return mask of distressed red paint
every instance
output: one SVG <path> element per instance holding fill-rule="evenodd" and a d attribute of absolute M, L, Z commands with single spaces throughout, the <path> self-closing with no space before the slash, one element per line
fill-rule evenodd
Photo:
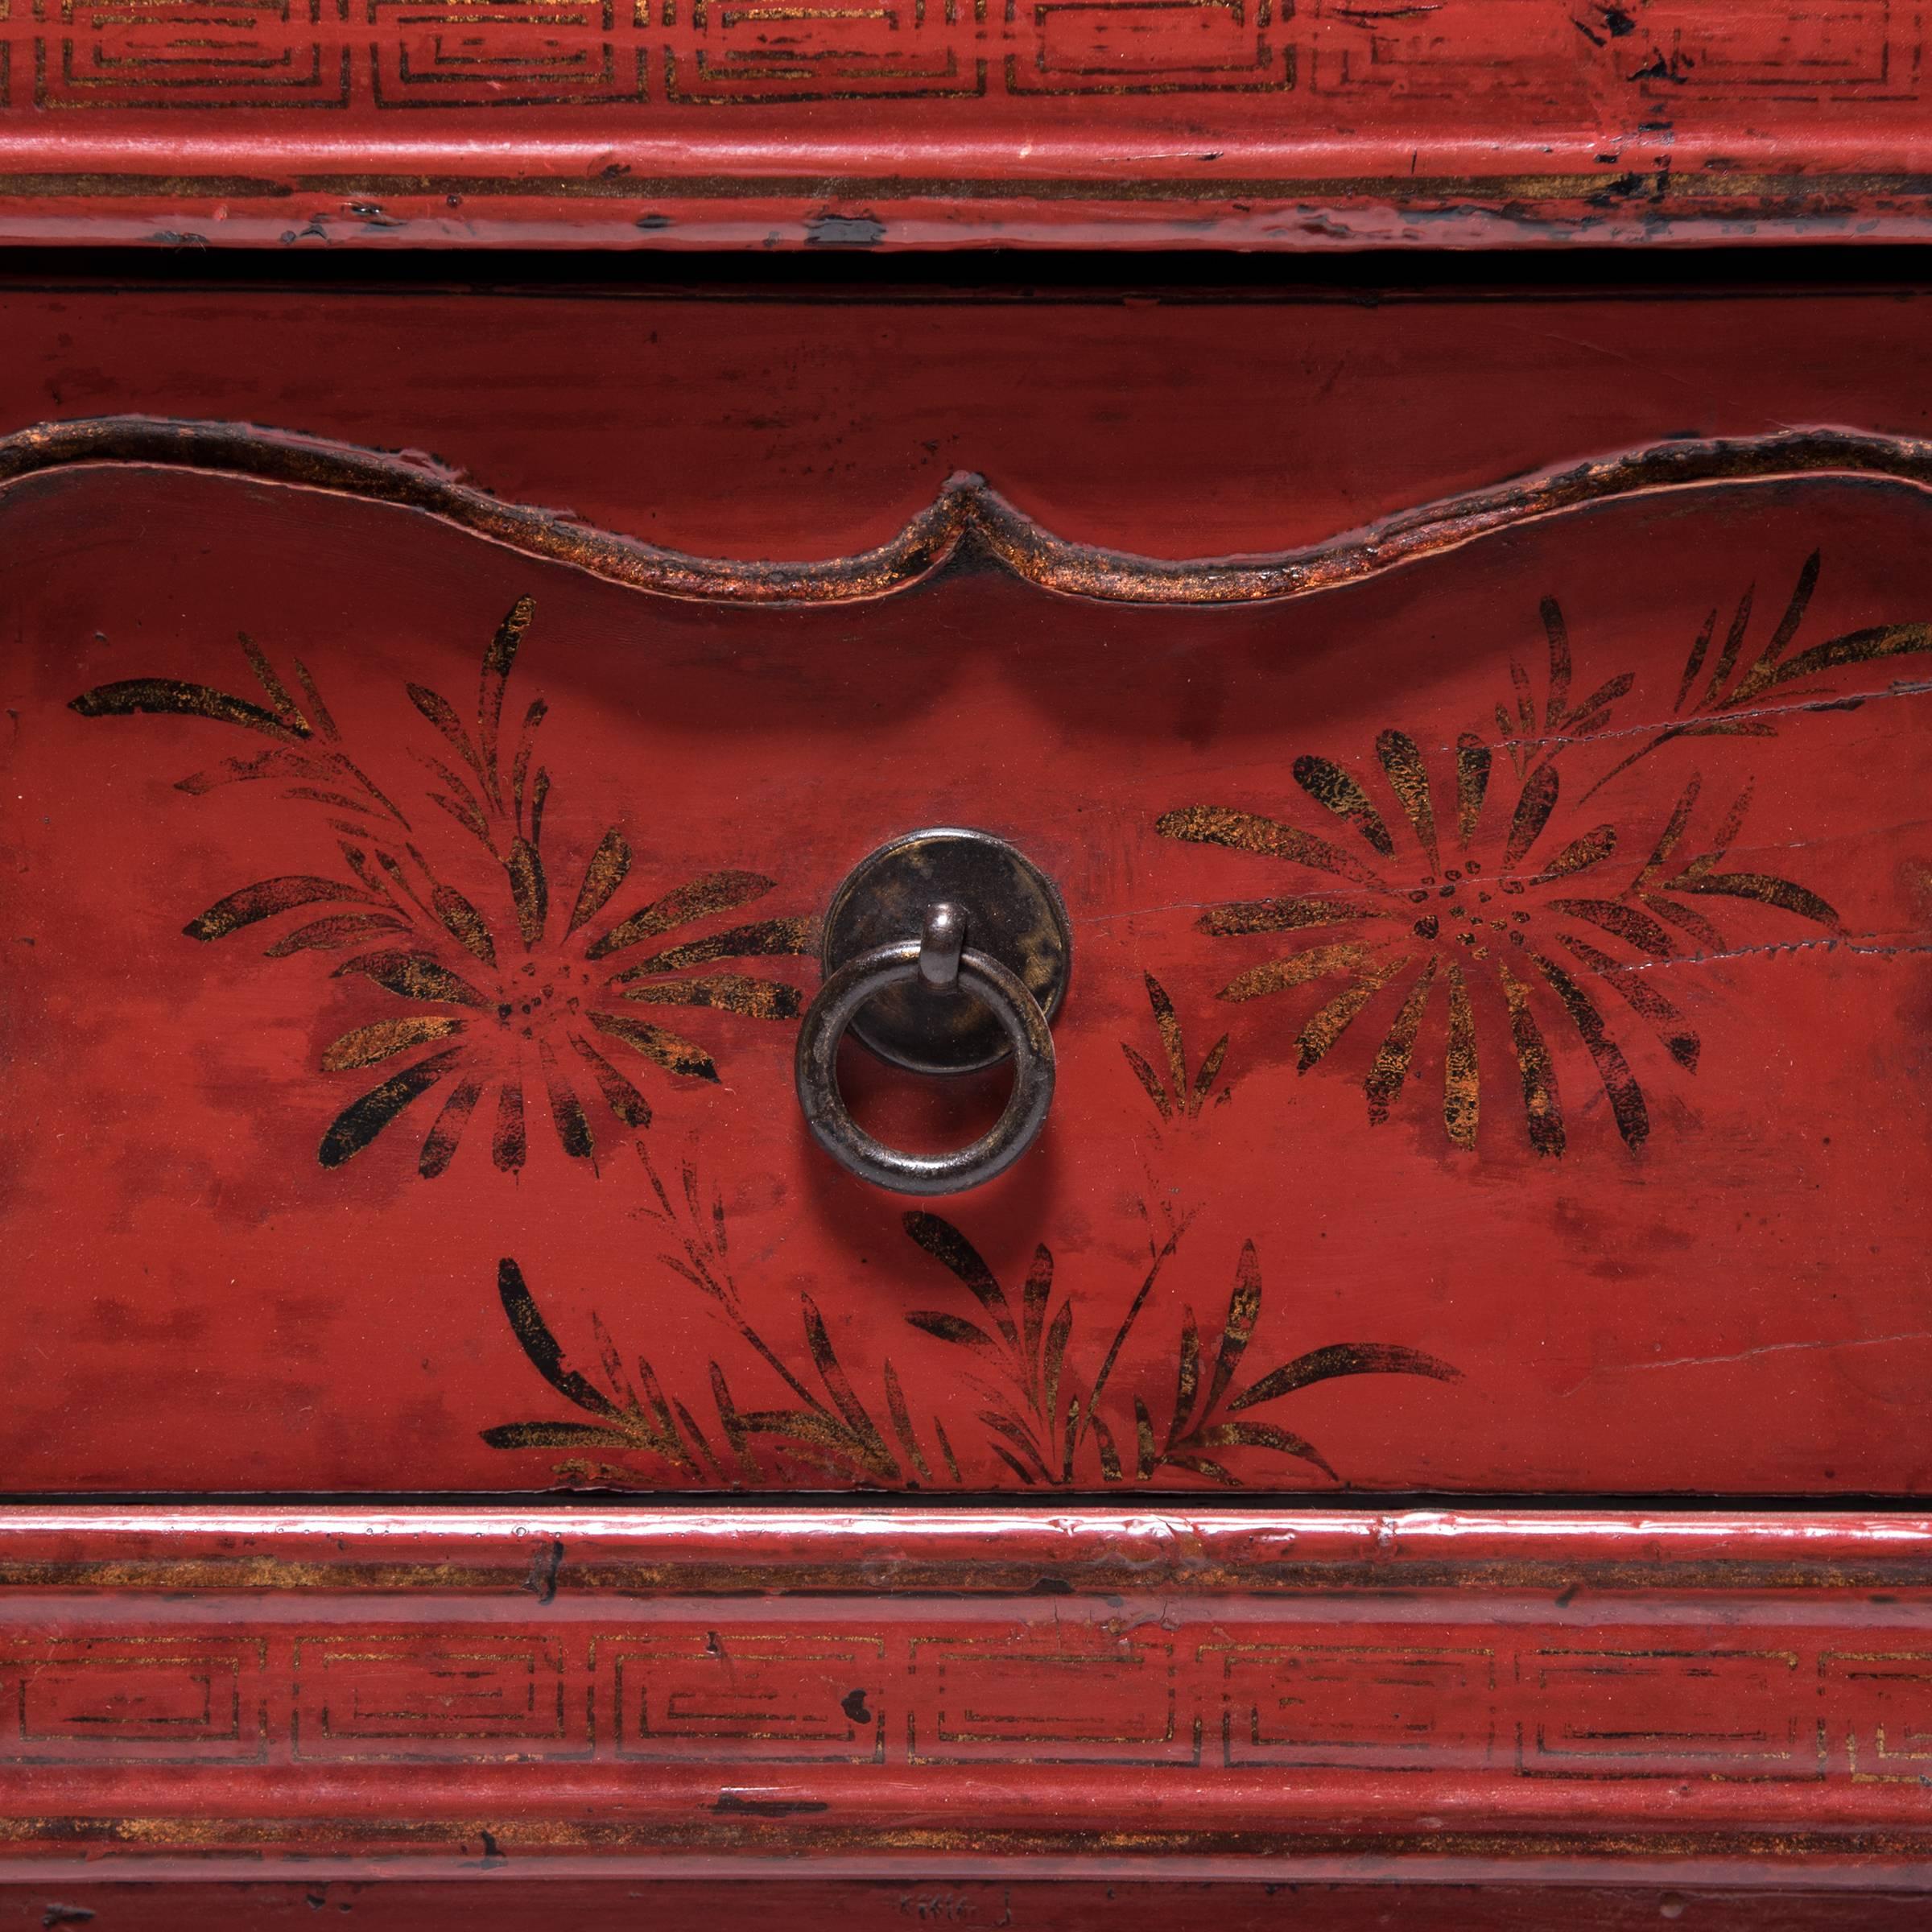
<path fill-rule="evenodd" d="M 1745 10 L 1696 0 L 1624 7 L 1539 0 L 1365 8 L 1340 0 L 1186 0 L 753 9 L 712 5 L 506 6 L 241 6 L 212 19 L 187 0 L 128 14 L 69 4 L 0 19 L 0 235 L 10 240 L 281 247 L 940 248 L 994 245 L 1312 249 L 1923 237 L 1923 24 L 1909 8 L 1789 0 Z"/>
<path fill-rule="evenodd" d="M 1870 1890 L 1922 1885 L 1927 1847 L 1918 1773 L 1926 1683 L 1927 1526 L 1922 1517 L 1221 1513 L 712 1511 L 283 1512 L 23 1510 L 0 1533 L 10 1613 L 0 1659 L 11 1715 L 0 1743 L 0 1825 L 16 1882 L 184 1881 L 244 1860 L 258 1879 L 299 1871 L 316 1887 L 353 1876 L 632 1880 L 757 1875 L 941 1884 L 972 1901 L 986 1879 L 1414 1880 L 1426 1889 L 1513 1879 L 1690 1890 L 1781 1885 L 1765 1856 L 1803 1855 L 1813 1883 Z"/>
<path fill-rule="evenodd" d="M 507 1509 L 17 1505 L 0 1527 L 0 1916 L 408 1913 L 669 1914 L 1075 1925 L 1304 1909 L 1343 1927 L 1402 1908 L 1452 1926 L 1910 1923 L 1926 1883 L 1925 1127 L 1926 509 L 1912 293 L 1265 301 L 846 299 L 107 289 L 80 277 L 4 295 L 10 912 L 11 1360 L 5 1443 L 15 1492 L 524 1492 Z M 1007 833 L 1061 881 L 1076 926 L 1048 1139 L 1000 1186 L 921 1212 L 841 1178 L 798 1130 L 788 1087 L 795 1005 L 816 985 L 806 927 L 872 843 L 953 818 Z M 961 1131 L 989 1089 L 942 1105 L 852 1061 L 871 1117 L 909 1135 Z M 1461 1511 L 1360 1510 L 1346 1492 L 1459 1491 Z M 688 1493 L 671 1506 L 540 1498 L 554 1484 Z M 393 1113 L 357 1100 L 426 1062 L 436 1076 Z M 1818 1507 L 1746 1517 L 1710 1499 L 1799 1494 Z M 1685 1507 L 1620 1516 L 1588 1499 L 1641 1488 Z M 642 1053 L 587 1014 L 670 1029 Z M 630 1083 L 617 1107 L 580 1038 Z M 716 1491 L 807 1490 L 782 1509 Z"/>
<path fill-rule="evenodd" d="M 13 808 L 38 922 L 14 959 L 16 1025 L 39 1129 L 19 1150 L 26 1305 L 56 1365 L 14 1412 L 11 1454 L 23 1487 L 1005 1486 L 1212 1482 L 1414 1489 L 1911 1492 L 1923 1480 L 1909 1414 L 1923 1379 L 1914 1245 L 1924 1179 L 1865 1071 L 1910 1061 L 1925 973 L 1918 663 L 1932 642 L 1917 493 L 1802 481 L 1632 498 L 1533 525 L 1348 588 L 1225 612 L 1165 601 L 1158 577 L 1109 609 L 985 571 L 817 609 L 691 605 L 594 584 L 390 509 L 107 466 L 15 492 L 16 610 L 41 645 L 22 690 Z M 851 863 L 896 832 L 952 821 L 998 830 L 1057 877 L 1075 920 L 1076 987 L 1057 1024 L 1062 1088 L 1044 1143 L 1002 1183 L 918 1212 L 841 1174 L 803 1137 L 789 1090 L 791 1024 L 815 982 L 810 927 Z M 851 1067 L 892 1132 L 960 1136 L 985 1089 L 880 1081 Z M 134 514 L 147 535 L 142 570 L 126 581 L 75 570 L 93 526 Z M 357 557 L 355 580 L 283 594 L 291 558 L 318 542 Z M 1841 1303 L 1832 1264 L 1854 1237 L 1864 1250 L 1856 1312 Z M 1775 1400 L 1774 1436 L 1734 1424 Z"/>

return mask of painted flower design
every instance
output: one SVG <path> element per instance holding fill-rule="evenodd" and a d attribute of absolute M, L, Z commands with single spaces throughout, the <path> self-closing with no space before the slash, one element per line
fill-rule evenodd
<path fill-rule="evenodd" d="M 1283 936 L 1289 947 L 1241 972 L 1219 996 L 1241 1003 L 1315 989 L 1296 1036 L 1299 1071 L 1327 1063 L 1366 1014 L 1380 1033 L 1361 1080 L 1372 1125 L 1391 1117 L 1430 1029 L 1441 1051 L 1443 1128 L 1453 1146 L 1476 1146 L 1485 1082 L 1478 1050 L 1478 1002 L 1491 1002 L 1509 1040 L 1529 1143 L 1541 1154 L 1561 1155 L 1567 1143 L 1558 1063 L 1579 1051 L 1605 1093 L 1618 1134 L 1635 1151 L 1651 1132 L 1649 1105 L 1623 1043 L 1633 1024 L 1653 1032 L 1678 1067 L 1695 1072 L 1703 1049 L 1699 1032 L 1645 969 L 1650 963 L 1724 953 L 1736 942 L 1725 907 L 1773 913 L 1794 935 L 1839 935 L 1843 923 L 1831 903 L 1799 881 L 1730 863 L 1752 802 L 1752 784 L 1714 804 L 1695 771 L 1662 811 L 1627 810 L 1620 821 L 1565 820 L 1562 759 L 1604 729 L 1636 680 L 1622 673 L 1572 703 L 1570 639 L 1560 608 L 1544 601 L 1549 675 L 1540 708 L 1527 671 L 1513 665 L 1513 703 L 1498 707 L 1499 744 L 1464 732 L 1451 751 L 1426 753 L 1412 734 L 1392 726 L 1377 734 L 1371 766 L 1307 753 L 1291 768 L 1304 807 L 1296 819 L 1224 806 L 1185 806 L 1158 820 L 1162 836 L 1249 852 L 1294 869 L 1294 886 L 1284 895 L 1217 906 L 1198 923 L 1216 937 Z M 1715 613 L 1692 646 L 1674 722 L 1645 735 L 1583 795 L 1665 745 L 1702 737 L 1776 735 L 1766 699 L 1820 696 L 1819 676 L 1845 665 L 1927 648 L 1926 625 L 1895 625 L 1852 634 L 1789 654 L 1818 575 L 1812 557 L 1781 622 L 1754 658 L 1742 658 L 1751 600 L 1740 603 L 1702 698 L 1693 698 L 1715 636 Z M 1323 813 L 1347 834 L 1324 836 L 1302 821 Z"/>
<path fill-rule="evenodd" d="M 442 754 L 415 753 L 433 781 L 427 803 L 456 822 L 488 857 L 468 894 L 423 854 L 407 816 L 351 759 L 306 667 L 295 666 L 299 702 L 259 650 L 242 642 L 269 700 L 266 708 L 205 687 L 160 679 L 130 680 L 84 693 L 72 707 L 88 716 L 162 711 L 218 720 L 271 740 L 270 749 L 180 781 L 192 793 L 246 780 L 279 782 L 286 795 L 324 807 L 342 865 L 339 874 L 283 874 L 239 889 L 188 923 L 187 936 L 211 942 L 291 914 L 266 956 L 347 951 L 332 977 L 364 980 L 388 996 L 391 1009 L 341 1035 L 322 1052 L 324 1071 L 350 1074 L 405 1061 L 344 1108 L 321 1138 L 320 1161 L 335 1168 L 361 1150 L 432 1090 L 442 1098 L 419 1146 L 419 1172 L 430 1179 L 445 1172 L 479 1112 L 490 1118 L 492 1158 L 506 1172 L 525 1166 L 531 1092 L 543 1096 L 558 1142 L 571 1157 L 593 1160 L 600 1137 L 585 1093 L 630 1137 L 650 1121 L 651 1107 L 632 1076 L 642 1065 L 683 1079 L 716 1082 L 720 1071 L 708 1049 L 654 1018 L 665 1008 L 700 1009 L 766 1022 L 795 1018 L 803 997 L 794 985 L 729 968 L 750 960 L 809 952 L 815 936 L 807 918 L 718 923 L 777 889 L 774 880 L 749 871 L 713 870 L 624 910 L 613 910 L 632 877 L 634 852 L 613 826 L 559 894 L 543 844 L 550 775 L 534 755 L 545 704 L 531 702 L 512 733 L 504 731 L 506 690 L 535 606 L 524 598 L 508 614 L 485 653 L 473 721 L 426 686 L 409 684 L 409 699 L 443 740 Z"/>
<path fill-rule="evenodd" d="M 774 1347 L 752 1323 L 735 1278 L 725 1198 L 686 1160 L 674 1187 L 639 1147 L 652 1198 L 641 1214 L 667 1241 L 655 1264 L 712 1305 L 756 1360 L 706 1364 L 715 1433 L 699 1421 L 703 1400 L 687 1402 L 643 1353 L 630 1354 L 593 1311 L 581 1368 L 545 1316 L 517 1260 L 500 1259 L 497 1289 L 511 1334 L 542 1379 L 578 1414 L 501 1423 L 481 1432 L 493 1449 L 573 1451 L 551 1470 L 557 1478 L 617 1488 L 638 1487 L 639 1457 L 693 1483 L 757 1488 L 808 1469 L 841 1484 L 905 1488 L 968 1486 L 958 1450 L 976 1423 L 981 1451 L 1023 1488 L 1151 1483 L 1179 1470 L 1227 1488 L 1281 1480 L 1281 1465 L 1253 1466 L 1257 1452 L 1304 1463 L 1336 1484 L 1344 1479 L 1315 1443 L 1283 1425 L 1278 1405 L 1307 1388 L 1344 1378 L 1399 1377 L 1455 1385 L 1463 1374 L 1451 1363 L 1410 1346 L 1377 1341 L 1327 1342 L 1256 1375 L 1249 1349 L 1262 1325 L 1264 1287 L 1257 1243 L 1243 1241 L 1220 1332 L 1184 1303 L 1166 1385 L 1173 1393 L 1108 1397 L 1111 1378 L 1157 1302 L 1154 1290 L 1184 1240 L 1184 1224 L 1154 1250 L 1120 1317 L 1090 1337 L 1084 1326 L 1105 1303 L 1067 1292 L 1050 1246 L 1036 1244 L 1022 1285 L 1007 1289 L 960 1226 L 924 1211 L 902 1216 L 904 1234 L 969 1295 L 972 1307 L 908 1311 L 906 1326 L 955 1352 L 941 1400 L 916 1415 L 890 1355 L 878 1356 L 878 1393 L 868 1402 L 863 1365 L 844 1364 L 812 1293 L 797 1291 L 803 1351 Z M 764 1381 L 766 1406 L 741 1406 L 733 1383 L 745 1370 Z M 1399 1383 L 1370 1399 L 1392 1402 Z"/>

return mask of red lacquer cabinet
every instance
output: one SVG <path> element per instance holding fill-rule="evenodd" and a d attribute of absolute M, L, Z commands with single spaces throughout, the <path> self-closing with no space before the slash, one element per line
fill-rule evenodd
<path fill-rule="evenodd" d="M 0 612 L 4 617 L 5 1492 L 0 1546 L 0 1925 L 706 1925 L 1909 1926 L 1932 1916 L 1932 449 L 1922 23 L 1903 6 L 1141 5 L 797 9 L 155 5 L 130 13 L 18 6 L 0 33 Z"/>

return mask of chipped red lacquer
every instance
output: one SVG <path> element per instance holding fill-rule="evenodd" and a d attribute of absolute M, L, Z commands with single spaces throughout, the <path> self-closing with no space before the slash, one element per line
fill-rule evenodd
<path fill-rule="evenodd" d="M 1558 0 L 1440 0 L 1414 6 L 1307 0 L 908 0 L 907 5 L 733 7 L 708 0 L 572 0 L 544 6 L 469 0 L 407 9 L 383 0 L 258 0 L 221 8 L 175 0 L 126 10 L 52 0 L 0 15 L 0 238 L 187 246 L 898 247 L 1137 246 L 1286 249 L 1923 237 L 1932 187 L 1923 159 L 1925 23 L 1903 4 L 1651 0 L 1628 7 Z"/>
<path fill-rule="evenodd" d="M 985 1880 L 1232 1880 L 1603 1883 L 1682 1895 L 1729 1885 L 1775 1895 L 1794 1875 L 1842 1892 L 1922 1886 L 1930 1848 L 1922 1791 L 1930 1534 L 1923 1517 L 1257 1513 L 574 1511 L 186 1511 L 25 1510 L 0 1527 L 0 1576 L 8 1583 L 0 1829 L 14 1879 L 60 1899 L 76 1880 L 296 1877 L 344 1901 L 344 1877 L 895 1879 L 898 1900 L 951 1896 L 966 1922 L 1001 1923 Z M 1484 1923 L 1445 1891 L 1443 1923 Z"/>
<path fill-rule="evenodd" d="M 0 1520 L 0 1919 L 175 1924 L 393 1914 L 1074 1926 L 1315 1921 L 1467 1926 L 1889 1924 L 1923 1912 L 1928 1653 L 1924 1282 L 1926 479 L 1912 298 L 1017 304 L 129 292 L 9 291 L 0 595 L 8 614 L 9 1067 L 10 1482 L 17 1491 L 177 1493 L 133 1506 L 19 1504 Z M 797 1127 L 787 1069 L 809 923 L 869 844 L 949 817 L 1013 836 L 1067 890 L 1076 950 L 1048 1139 L 999 1186 L 922 1212 L 840 1177 Z M 194 1491 L 524 1492 L 502 1509 L 197 1506 Z M 588 975 L 568 1022 L 477 1006 L 419 964 L 454 975 Z M 911 1135 L 958 1131 L 997 1085 L 942 1108 L 852 1059 L 867 1117 Z M 1588 1499 L 1629 1489 L 1813 1497 L 1815 1509 L 1605 1511 Z M 436 1080 L 377 1121 L 364 1097 L 445 1053 Z M 1458 1511 L 1364 1507 L 1361 1491 L 1461 1490 Z M 675 1032 L 655 1058 L 584 1013 Z M 588 344 L 605 370 L 595 412 L 572 406 Z M 1555 1087 L 1528 1079 L 1513 983 Z M 616 1108 L 576 1034 L 629 1083 Z M 1500 1489 L 1577 1501 L 1501 1514 Z"/>
<path fill-rule="evenodd" d="M 15 490 L 13 606 L 40 647 L 23 669 L 13 813 L 36 925 L 13 959 L 17 1061 L 38 1128 L 19 1153 L 23 1305 L 52 1359 L 10 1422 L 20 1488 L 1096 1487 L 1117 1484 L 1913 1493 L 1924 1480 L 1910 1411 L 1925 1345 L 1915 1304 L 1924 1154 L 1872 1100 L 1868 1069 L 1913 1052 L 1926 968 L 1920 663 L 1932 650 L 1911 446 L 1884 490 L 1816 477 L 1644 491 L 1471 543 L 1445 509 L 1446 550 L 1342 590 L 1200 610 L 1129 567 L 1108 606 L 1044 589 L 1045 534 L 991 570 L 964 555 L 916 590 L 859 574 L 811 607 L 736 608 L 601 585 L 455 528 L 332 494 L 97 463 Z M 1057 1023 L 1061 1092 L 1043 1143 L 1001 1183 L 914 1211 L 841 1174 L 804 1138 L 789 1090 L 791 1032 L 815 982 L 813 924 L 852 862 L 899 831 L 976 821 L 1020 844 L 1059 881 L 1075 925 L 1078 983 Z M 848 1078 L 894 1133 L 960 1136 L 987 1088 L 880 1080 L 854 1058 Z M 91 523 L 138 511 L 147 555 L 134 578 L 76 571 Z M 291 541 L 356 555 L 355 578 L 284 595 Z M 125 1323 L 103 1330 L 81 1283 L 161 1329 L 124 1386 Z M 239 1342 L 258 1310 L 305 1335 L 305 1360 Z M 246 1432 L 216 1386 L 250 1361 Z M 1776 1393 L 1779 1428 L 1741 1431 L 1733 1416 Z M 1863 1252 L 1856 1311 L 1834 1269 L 1850 1240 Z"/>

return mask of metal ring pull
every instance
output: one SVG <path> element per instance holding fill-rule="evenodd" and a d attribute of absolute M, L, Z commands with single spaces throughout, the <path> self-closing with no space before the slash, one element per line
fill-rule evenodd
<path fill-rule="evenodd" d="M 805 1119 L 816 1141 L 852 1174 L 897 1193 L 929 1196 L 961 1191 L 993 1179 L 1025 1153 L 1043 1124 L 1053 1096 L 1056 1063 L 1049 1018 L 1063 992 L 1069 943 L 1064 912 L 1049 881 L 1012 848 L 986 834 L 943 828 L 897 840 L 866 859 L 840 889 L 827 923 L 825 982 L 806 1012 L 796 1046 L 796 1085 Z M 1012 1095 L 996 1125 L 967 1146 L 942 1154 L 914 1154 L 890 1146 L 858 1125 L 842 1098 L 836 1071 L 840 1045 L 848 1028 L 872 1050 L 896 1063 L 940 1075 L 985 1067 L 1010 1056 L 1015 1072 Z M 917 920 L 919 935 L 865 944 L 896 925 L 902 934 Z"/>

